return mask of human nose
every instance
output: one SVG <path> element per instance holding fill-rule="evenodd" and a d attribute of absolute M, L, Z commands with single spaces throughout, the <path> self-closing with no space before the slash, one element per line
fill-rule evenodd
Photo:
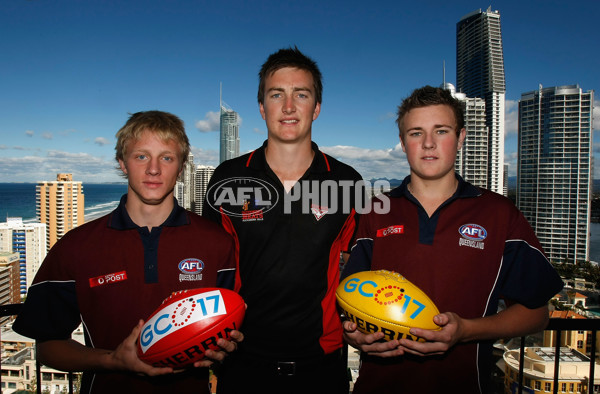
<path fill-rule="evenodd" d="M 284 101 L 284 104 L 282 109 L 284 113 L 291 113 L 295 111 L 295 105 L 294 100 L 292 96 L 287 96 Z"/>
<path fill-rule="evenodd" d="M 158 159 L 154 159 L 149 160 L 146 170 L 146 174 L 151 175 L 156 175 L 160 174 L 160 167 Z"/>
<path fill-rule="evenodd" d="M 431 149 L 435 148 L 435 139 L 433 134 L 429 133 L 425 133 L 424 135 L 423 142 L 423 148 L 426 149 Z"/>

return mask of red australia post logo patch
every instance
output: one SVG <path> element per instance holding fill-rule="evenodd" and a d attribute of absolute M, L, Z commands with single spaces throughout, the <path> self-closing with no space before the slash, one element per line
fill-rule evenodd
<path fill-rule="evenodd" d="M 89 278 L 90 287 L 94 287 L 113 283 L 117 283 L 127 279 L 126 271 L 122 271 L 118 272 L 112 273 L 93 278 Z"/>
<path fill-rule="evenodd" d="M 377 230 L 377 237 L 385 237 L 391 235 L 398 234 L 402 234 L 404 231 L 404 226 L 402 225 L 393 225 L 386 228 L 380 229 Z"/>

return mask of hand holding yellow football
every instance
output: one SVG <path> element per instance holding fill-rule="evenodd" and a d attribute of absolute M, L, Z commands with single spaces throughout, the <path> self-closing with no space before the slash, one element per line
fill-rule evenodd
<path fill-rule="evenodd" d="M 409 332 L 410 328 L 415 327 L 432 330 L 441 330 L 433 321 L 433 317 L 440 312 L 431 299 L 420 289 L 398 273 L 385 270 L 359 272 L 349 276 L 341 282 L 336 291 L 336 297 L 339 305 L 347 319 L 357 324 L 358 330 L 366 334 L 380 331 L 384 332 L 384 340 L 407 338 L 413 340 L 424 341 L 424 339 L 412 336 Z"/>

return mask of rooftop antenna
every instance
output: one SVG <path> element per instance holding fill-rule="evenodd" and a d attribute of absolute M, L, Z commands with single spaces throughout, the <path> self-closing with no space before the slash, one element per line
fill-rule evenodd
<path fill-rule="evenodd" d="M 443 86 L 445 90 L 446 87 L 445 70 L 445 60 L 443 60 Z"/>

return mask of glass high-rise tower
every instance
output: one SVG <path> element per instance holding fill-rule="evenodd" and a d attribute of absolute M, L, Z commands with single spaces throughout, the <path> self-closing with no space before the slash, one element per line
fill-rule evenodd
<path fill-rule="evenodd" d="M 240 121 L 238 113 L 230 108 L 221 100 L 220 103 L 220 155 L 219 162 L 221 163 L 225 161 L 239 156 L 239 127 Z"/>
<path fill-rule="evenodd" d="M 587 261 L 589 257 L 589 241 L 588 237 L 592 186 L 592 169 L 593 91 L 583 92 L 578 85 L 543 88 L 522 94 L 519 104 L 519 112 L 517 204 L 534 229 L 546 253 L 553 261 L 560 262 L 567 260 L 571 262 Z"/>
<path fill-rule="evenodd" d="M 505 116 L 505 82 L 500 15 L 499 11 L 492 11 L 489 7 L 486 11 L 478 10 L 464 16 L 457 24 L 457 91 L 465 94 L 470 98 L 482 98 L 485 104 L 486 125 L 488 130 L 487 147 L 487 164 L 486 183 L 485 187 L 502 195 L 504 191 L 504 150 Z"/>

